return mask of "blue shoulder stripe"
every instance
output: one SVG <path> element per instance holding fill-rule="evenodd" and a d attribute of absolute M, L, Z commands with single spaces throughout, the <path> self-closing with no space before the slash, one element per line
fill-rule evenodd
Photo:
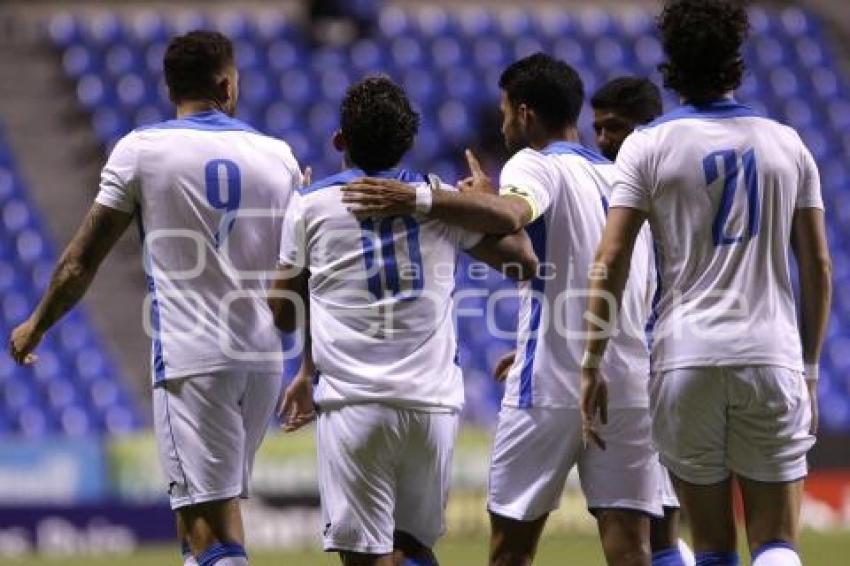
<path fill-rule="evenodd" d="M 417 183 L 426 181 L 427 177 L 425 175 L 404 169 L 393 169 L 381 171 L 369 174 L 360 169 L 352 168 L 315 182 L 309 186 L 299 190 L 299 194 L 304 196 L 328 187 L 343 185 L 363 177 L 389 178 L 408 183 Z"/>
<path fill-rule="evenodd" d="M 563 141 L 557 141 L 550 144 L 541 151 L 544 155 L 576 155 L 585 159 L 594 164 L 611 164 L 612 162 L 597 152 L 578 143 Z"/>
<path fill-rule="evenodd" d="M 640 130 L 651 128 L 673 121 L 684 119 L 724 119 L 748 117 L 765 117 L 750 107 L 730 99 L 725 99 L 698 106 L 692 105 L 685 105 L 675 109 L 663 115 L 647 125 L 637 128 Z"/>
<path fill-rule="evenodd" d="M 183 118 L 174 119 L 137 128 L 137 131 L 155 130 L 164 129 L 187 129 L 205 131 L 241 131 L 259 134 L 255 129 L 240 120 L 231 117 L 217 110 L 211 110 L 190 115 Z"/>

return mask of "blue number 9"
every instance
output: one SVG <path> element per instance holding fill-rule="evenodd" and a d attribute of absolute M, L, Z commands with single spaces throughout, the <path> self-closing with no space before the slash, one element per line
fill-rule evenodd
<path fill-rule="evenodd" d="M 231 160 L 223 159 L 215 159 L 206 163 L 205 172 L 206 195 L 209 203 L 213 208 L 226 212 L 220 223 L 219 227 L 214 236 L 214 244 L 217 249 L 233 229 L 236 218 L 234 214 L 239 208 L 241 200 L 241 173 L 237 164 Z M 226 197 L 222 199 L 221 178 L 222 172 L 225 176 L 226 188 Z"/>

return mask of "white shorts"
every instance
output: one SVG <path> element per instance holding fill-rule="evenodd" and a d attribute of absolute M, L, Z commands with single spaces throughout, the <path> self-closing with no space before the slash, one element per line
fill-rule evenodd
<path fill-rule="evenodd" d="M 459 420 L 458 413 L 432 413 L 377 404 L 356 404 L 320 412 L 317 425 L 317 442 L 320 494 L 324 528 L 323 543 L 325 550 L 375 554 L 385 554 L 393 552 L 393 531 L 402 531 L 412 536 L 424 546 L 432 548 L 445 529 L 444 513 L 450 485 L 451 464 Z"/>
<path fill-rule="evenodd" d="M 218 372 L 213 374 L 169 380 L 153 390 L 154 427 L 162 466 L 168 486 L 172 509 L 212 501 L 229 499 L 238 496 L 247 497 L 254 458 L 272 418 L 281 388 L 281 376 L 277 374 L 234 372 Z"/>
<path fill-rule="evenodd" d="M 680 504 L 668 471 L 659 461 L 657 465 L 657 481 L 659 492 L 659 497 L 661 504 L 664 508 L 680 508 Z"/>
<path fill-rule="evenodd" d="M 788 482 L 804 478 L 807 473 L 806 454 L 816 441 L 810 433 L 811 413 L 810 400 L 803 376 L 800 372 L 776 366 L 754 366 L 750 367 L 711 367 L 675 369 L 653 377 L 650 388 L 653 417 L 653 432 L 662 462 L 676 476 L 689 483 L 707 485 L 723 481 L 733 472 L 741 477 L 764 482 Z"/>
<path fill-rule="evenodd" d="M 655 516 L 662 516 L 658 487 L 658 459 L 651 441 L 649 413 L 647 409 L 609 409 L 608 424 L 601 427 L 600 432 L 608 447 L 603 451 L 593 443 L 583 448 L 580 410 L 576 409 L 528 408 L 503 407 L 500 413 L 491 462 L 488 505 L 489 511 L 508 518 L 523 521 L 535 520 L 557 508 L 570 470 L 577 464 L 581 485 L 590 511 L 608 508 L 637 510 Z"/>

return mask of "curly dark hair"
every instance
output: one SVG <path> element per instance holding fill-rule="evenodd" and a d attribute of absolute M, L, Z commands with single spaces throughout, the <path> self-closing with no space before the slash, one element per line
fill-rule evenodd
<path fill-rule="evenodd" d="M 659 19 L 663 47 L 668 60 L 659 66 L 665 85 L 679 93 L 688 103 L 697 104 L 711 102 L 740 86 L 745 68 L 740 50 L 749 30 L 748 14 L 742 0 L 668 0 Z"/>
<path fill-rule="evenodd" d="M 499 86 L 507 95 L 508 99 L 512 105 L 525 104 L 534 111 L 548 131 L 556 131 L 577 122 L 584 100 L 584 88 L 582 80 L 576 71 L 566 63 L 543 53 L 539 52 L 512 63 L 504 70 L 499 81 Z"/>
<path fill-rule="evenodd" d="M 221 72 L 234 63 L 234 49 L 231 40 L 220 32 L 201 30 L 196 30 L 181 36 L 174 37 L 167 46 L 163 63 L 165 79 L 171 98 L 174 102 L 203 99 L 214 97 L 216 81 Z"/>
<path fill-rule="evenodd" d="M 419 127 L 419 115 L 414 111 L 404 90 L 389 78 L 382 75 L 374 75 L 366 78 L 349 88 L 341 104 L 341 131 L 349 156 L 352 162 L 367 173 L 372 173 L 396 166 L 403 156 L 412 146 Z"/>

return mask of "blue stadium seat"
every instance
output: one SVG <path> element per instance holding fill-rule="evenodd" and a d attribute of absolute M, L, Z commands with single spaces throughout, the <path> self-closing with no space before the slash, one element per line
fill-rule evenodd
<path fill-rule="evenodd" d="M 306 58 L 306 53 L 303 47 L 297 42 L 286 39 L 278 39 L 269 44 L 266 50 L 266 59 L 270 70 L 281 73 L 300 66 Z"/>
<path fill-rule="evenodd" d="M 170 15 L 168 19 L 170 29 L 169 36 L 186 34 L 188 32 L 200 29 L 207 29 L 211 27 L 211 22 L 203 13 L 196 11 L 182 11 L 174 15 Z"/>
<path fill-rule="evenodd" d="M 59 13 L 51 18 L 48 23 L 47 30 L 48 36 L 52 43 L 59 48 L 65 48 L 81 40 L 82 33 L 80 24 L 76 17 L 69 13 Z"/>
<path fill-rule="evenodd" d="M 105 11 L 101 11 L 86 20 L 86 25 L 83 26 L 83 30 L 82 38 L 84 43 L 100 48 L 114 44 L 124 39 L 125 33 L 123 23 L 117 14 Z"/>
<path fill-rule="evenodd" d="M 76 405 L 70 405 L 63 408 L 60 413 L 59 419 L 62 432 L 67 436 L 72 437 L 80 437 L 89 435 L 98 431 L 92 419 L 83 407 Z"/>
<path fill-rule="evenodd" d="M 539 31 L 539 36 L 551 42 L 574 35 L 577 25 L 576 19 L 572 13 L 562 9 L 555 9 L 553 10 L 542 10 L 536 13 L 534 25 L 535 29 Z"/>
<path fill-rule="evenodd" d="M 98 54 L 92 50 L 82 45 L 75 44 L 67 48 L 64 53 L 62 59 L 63 68 L 66 74 L 72 78 L 77 78 L 87 73 L 97 72 L 99 63 Z"/>
<path fill-rule="evenodd" d="M 496 19 L 496 25 L 498 32 L 504 40 L 510 40 L 522 37 L 532 37 L 534 30 L 534 23 L 528 11 L 518 7 L 499 12 Z"/>
<path fill-rule="evenodd" d="M 167 40 L 170 33 L 165 19 L 162 14 L 155 12 L 141 12 L 133 16 L 125 25 L 128 39 L 137 45 L 142 45 L 149 44 L 156 41 L 162 42 Z"/>
<path fill-rule="evenodd" d="M 496 21 L 492 14 L 484 7 L 478 6 L 463 11 L 457 14 L 457 28 L 460 34 L 469 40 L 485 37 L 493 35 L 496 28 Z"/>
<path fill-rule="evenodd" d="M 441 37 L 448 37 L 454 30 L 454 26 L 447 10 L 441 7 L 433 6 L 429 6 L 416 12 L 413 30 L 420 38 L 432 40 Z"/>
<path fill-rule="evenodd" d="M 378 72 L 384 69 L 387 63 L 386 52 L 386 47 L 377 41 L 368 38 L 357 41 L 351 48 L 351 63 L 354 68 L 362 73 L 369 72 Z"/>

